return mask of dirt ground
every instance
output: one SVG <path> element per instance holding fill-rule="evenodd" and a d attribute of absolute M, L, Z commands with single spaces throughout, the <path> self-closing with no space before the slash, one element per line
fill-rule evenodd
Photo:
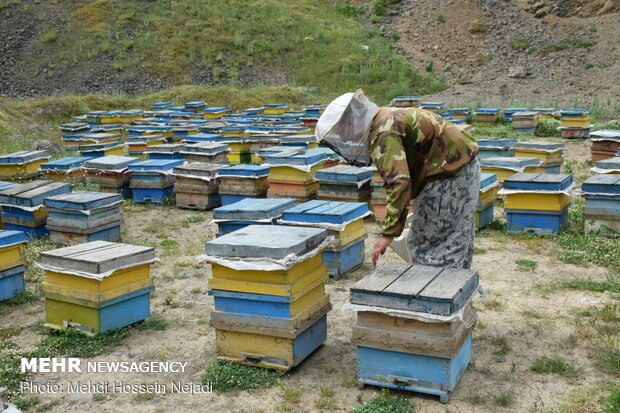
<path fill-rule="evenodd" d="M 474 300 L 479 312 L 479 321 L 474 333 L 473 360 L 447 405 L 440 404 L 437 398 L 418 394 L 398 393 L 414 404 L 419 412 L 431 413 L 460 412 L 547 412 L 574 394 L 616 379 L 595 368 L 590 342 L 576 338 L 578 311 L 605 303 L 619 303 L 612 294 L 543 288 L 551 282 L 579 277 L 603 280 L 609 272 L 606 268 L 564 264 L 556 258 L 561 248 L 550 238 L 515 238 L 498 231 L 482 231 L 477 238 L 474 268 L 479 271 L 481 283 L 488 291 L 486 297 Z M 152 266 L 156 289 L 151 302 L 152 315 L 171 321 L 170 325 L 165 331 L 136 330 L 117 347 L 93 359 L 105 361 L 186 361 L 188 366 L 185 374 L 34 374 L 33 379 L 38 382 L 97 381 L 123 380 L 129 383 L 199 382 L 205 368 L 215 360 L 215 334 L 208 321 L 214 300 L 207 294 L 210 268 L 196 264 L 195 258 L 203 252 L 203 243 L 213 238 L 217 232 L 210 213 L 127 203 L 124 208 L 123 241 L 127 243 L 155 246 L 162 263 Z M 328 338 L 326 343 L 299 366 L 281 379 L 282 385 L 254 392 L 219 393 L 187 395 L 181 394 L 147 397 L 124 394 L 109 395 L 101 400 L 92 394 L 70 395 L 38 395 L 42 404 L 57 398 L 60 402 L 49 411 L 146 412 L 208 412 L 347 411 L 379 394 L 381 389 L 370 387 L 361 390 L 355 385 L 356 373 L 355 347 L 350 343 L 351 329 L 355 322 L 355 315 L 342 309 L 349 296 L 349 286 L 372 271 L 369 259 L 378 228 L 376 223 L 368 222 L 369 237 L 366 242 L 366 262 L 362 268 L 326 286 L 334 306 L 328 317 Z M 537 374 L 529 369 L 536 358 L 543 356 L 564 358 L 582 371 L 577 379 L 554 374 Z M 42 301 L 16 309 L 1 319 L 0 327 L 35 325 L 44 317 L 44 307 Z M 590 156 L 587 143 L 567 143 L 566 158 L 581 163 Z M 31 346 L 42 337 L 36 328 L 27 328 L 11 339 L 26 347 Z M 303 391 L 299 403 L 286 402 L 283 388 L 295 388 Z M 517 259 L 526 259 L 538 263 L 534 272 L 518 271 Z M 383 263 L 401 260 L 390 250 L 382 259 Z M 319 411 L 315 402 L 320 398 L 327 399 L 329 407 Z M 513 395 L 510 405 L 502 406 L 505 394 Z M 501 218 L 501 208 L 496 208 L 496 216 Z"/>

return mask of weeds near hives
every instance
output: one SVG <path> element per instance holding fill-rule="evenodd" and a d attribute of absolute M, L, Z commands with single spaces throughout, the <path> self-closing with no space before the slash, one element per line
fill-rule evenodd
<path fill-rule="evenodd" d="M 575 377 L 579 375 L 579 370 L 572 365 L 561 358 L 551 358 L 544 356 L 535 360 L 534 364 L 529 368 L 533 371 L 537 373 L 554 373 L 562 375 L 568 377 Z"/>
<path fill-rule="evenodd" d="M 357 407 L 353 411 L 353 413 L 413 413 L 415 409 L 413 405 L 406 399 L 392 396 L 388 389 L 382 389 L 381 394 L 369 401 Z"/>
<path fill-rule="evenodd" d="M 212 384 L 214 389 L 220 392 L 227 392 L 237 390 L 254 390 L 264 388 L 272 387 L 278 384 L 281 374 L 274 370 L 260 368 L 219 361 L 210 366 L 202 376 L 202 382 L 205 384 Z"/>
<path fill-rule="evenodd" d="M 21 253 L 27 265 L 25 276 L 26 281 L 33 282 L 38 282 L 42 280 L 45 272 L 34 264 L 39 261 L 41 252 L 47 251 L 59 248 L 62 246 L 50 240 L 49 236 L 45 236 L 40 238 L 30 238 L 25 246 L 21 248 Z"/>

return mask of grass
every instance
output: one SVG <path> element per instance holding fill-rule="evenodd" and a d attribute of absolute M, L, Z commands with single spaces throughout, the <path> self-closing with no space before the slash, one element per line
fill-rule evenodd
<path fill-rule="evenodd" d="M 209 367 L 202 377 L 202 383 L 212 383 L 214 388 L 218 391 L 223 392 L 228 392 L 236 390 L 254 390 L 264 388 L 272 387 L 278 384 L 280 373 L 276 371 L 272 370 L 218 361 Z"/>
<path fill-rule="evenodd" d="M 446 23 L 446 18 L 442 14 L 438 14 L 436 18 L 437 22 L 441 24 Z"/>
<path fill-rule="evenodd" d="M 154 330 L 163 331 L 167 329 L 171 322 L 163 318 L 158 317 L 154 317 L 147 320 L 142 323 L 137 325 L 138 329 L 143 330 Z"/>
<path fill-rule="evenodd" d="M 415 411 L 414 406 L 407 400 L 403 398 L 393 397 L 387 389 L 382 389 L 381 394 L 369 401 L 357 407 L 353 410 L 353 413 L 411 413 Z"/>
<path fill-rule="evenodd" d="M 561 358 L 551 358 L 544 356 L 535 360 L 535 361 L 530 368 L 533 371 L 537 373 L 555 373 L 563 376 L 570 377 L 576 377 L 579 373 L 578 369 L 571 364 L 567 362 Z"/>
<path fill-rule="evenodd" d="M 515 392 L 511 389 L 501 389 L 496 394 L 492 394 L 492 398 L 496 405 L 503 407 L 509 407 L 513 405 L 515 400 Z"/>
<path fill-rule="evenodd" d="M 15 295 L 11 298 L 7 300 L 0 302 L 0 315 L 5 314 L 14 309 L 18 307 L 21 307 L 26 304 L 38 301 L 40 297 L 39 291 L 31 288 L 27 288 L 22 292 Z"/>
<path fill-rule="evenodd" d="M 118 329 L 104 332 L 91 337 L 77 331 L 71 330 L 54 331 L 52 334 L 40 341 L 37 345 L 36 353 L 42 355 L 39 357 L 46 357 L 43 355 L 60 355 L 68 357 L 82 357 L 86 358 L 96 356 L 121 343 L 131 332 L 130 327 L 126 327 Z"/>
<path fill-rule="evenodd" d="M 527 272 L 534 272 L 537 267 L 537 263 L 538 262 L 525 259 L 517 259 L 515 262 L 517 266 L 515 267 L 516 271 Z"/>
<path fill-rule="evenodd" d="M 27 265 L 27 269 L 25 273 L 25 279 L 31 282 L 42 281 L 44 276 L 44 271 L 41 269 L 36 267 L 35 263 L 39 261 L 40 253 L 46 251 L 60 248 L 60 244 L 55 243 L 50 240 L 49 236 L 45 236 L 40 238 L 30 238 L 25 246 L 21 248 L 21 253 Z"/>
<path fill-rule="evenodd" d="M 516 38 L 518 39 L 511 40 L 509 43 L 509 47 L 517 51 L 523 51 L 529 48 L 530 46 L 529 40 L 525 38 Z"/>
<path fill-rule="evenodd" d="M 597 366 L 604 372 L 615 376 L 620 378 L 620 349 L 609 350 L 598 355 Z"/>
<path fill-rule="evenodd" d="M 561 131 L 557 129 L 560 125 L 561 121 L 554 119 L 543 119 L 537 124 L 535 132 L 535 136 L 542 137 L 561 137 Z"/>
<path fill-rule="evenodd" d="M 477 20 L 470 25 L 468 29 L 470 33 L 482 33 L 486 32 L 487 29 L 486 22 Z"/>
<path fill-rule="evenodd" d="M 565 288 L 579 290 L 584 290 L 598 292 L 603 292 L 620 293 L 620 275 L 614 274 L 609 274 L 606 280 L 602 281 L 598 281 L 587 278 L 578 278 L 562 282 Z"/>

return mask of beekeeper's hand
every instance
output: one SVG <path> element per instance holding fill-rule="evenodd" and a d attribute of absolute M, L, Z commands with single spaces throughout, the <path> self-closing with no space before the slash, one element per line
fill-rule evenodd
<path fill-rule="evenodd" d="M 393 240 L 395 238 L 392 236 L 383 236 L 379 238 L 374 247 L 372 255 L 372 262 L 373 266 L 376 266 L 380 256 L 384 254 L 386 250 Z"/>

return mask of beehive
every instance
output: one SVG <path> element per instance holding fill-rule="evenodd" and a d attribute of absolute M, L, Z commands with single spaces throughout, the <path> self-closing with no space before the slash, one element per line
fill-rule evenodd
<path fill-rule="evenodd" d="M 204 119 L 219 119 L 223 116 L 227 114 L 229 110 L 225 107 L 208 107 L 210 108 L 206 108 L 202 111 Z"/>
<path fill-rule="evenodd" d="M 477 122 L 490 123 L 495 123 L 499 120 L 500 109 L 496 108 L 480 108 L 475 111 L 476 119 Z"/>
<path fill-rule="evenodd" d="M 186 162 L 198 162 L 210 164 L 223 164 L 227 163 L 227 153 L 231 150 L 227 144 L 211 142 L 200 142 L 195 144 L 186 145 L 184 149 L 180 152 Z"/>
<path fill-rule="evenodd" d="M 373 173 L 371 169 L 344 165 L 338 165 L 332 167 L 319 170 L 316 174 L 317 181 L 319 182 L 318 198 L 323 200 L 360 202 L 366 202 L 370 200 L 372 189 L 370 183 Z"/>
<path fill-rule="evenodd" d="M 458 120 L 467 121 L 471 120 L 472 114 L 472 110 L 469 108 L 452 108 L 454 109 L 449 109 L 447 113 L 452 116 L 453 120 Z"/>
<path fill-rule="evenodd" d="M 216 342 L 218 350 L 218 359 L 256 366 L 286 370 L 296 366 L 326 340 L 327 331 L 326 314 L 331 308 L 324 284 L 327 277 L 326 268 L 321 263 L 321 253 L 317 250 L 327 235 L 326 231 L 314 228 L 252 225 L 206 243 L 205 249 L 212 266 L 213 277 L 209 280 L 209 293 L 215 297 L 215 309 L 211 316 L 211 322 L 216 331 Z M 264 270 L 260 269 L 238 269 L 229 261 L 239 259 L 263 260 L 267 258 L 278 261 L 293 255 L 298 257 L 315 252 L 311 257 L 291 265 L 284 265 L 279 269 Z"/>
<path fill-rule="evenodd" d="M 128 165 L 141 161 L 136 157 L 130 157 L 111 155 L 89 160 L 84 163 L 83 171 L 85 178 L 89 180 L 92 184 L 99 185 L 100 191 L 105 192 L 122 194 L 125 199 L 131 197 L 131 191 L 129 187 L 130 177 L 128 170 Z"/>
<path fill-rule="evenodd" d="M 145 154 L 147 155 L 147 159 L 152 160 L 176 160 L 183 159 L 183 154 L 181 153 L 185 148 L 185 144 L 175 143 L 170 144 L 163 144 L 155 146 L 147 147 L 145 150 Z"/>
<path fill-rule="evenodd" d="M 129 155 L 142 155 L 146 150 L 149 147 L 165 144 L 167 142 L 166 138 L 162 135 L 153 135 L 149 136 L 133 137 L 127 139 L 127 149 Z"/>
<path fill-rule="evenodd" d="M 510 157 L 515 155 L 515 151 L 511 148 L 517 143 L 517 139 L 479 139 L 476 141 L 479 148 L 478 158 L 497 157 Z"/>
<path fill-rule="evenodd" d="M 326 157 L 325 153 L 316 149 L 311 149 L 300 154 L 298 149 L 293 148 L 289 151 L 284 151 L 266 155 L 266 159 L 270 166 L 269 185 L 268 196 L 273 198 L 284 197 L 289 197 L 297 199 L 299 201 L 306 201 L 314 198 L 320 185 L 315 181 L 316 177 L 316 172 L 324 167 Z"/>
<path fill-rule="evenodd" d="M 620 174 L 620 156 L 615 156 L 617 157 L 605 159 L 596 163 L 595 168 L 591 168 L 598 173 L 608 174 L 606 173 L 615 174 Z"/>
<path fill-rule="evenodd" d="M 47 151 L 20 151 L 13 153 L 0 156 L 0 179 L 11 180 L 21 180 L 30 179 L 37 176 L 40 172 L 40 166 L 51 158 Z"/>
<path fill-rule="evenodd" d="M 560 170 L 563 163 L 563 156 L 564 144 L 560 143 L 536 141 L 534 142 L 519 142 L 514 145 L 515 156 L 520 157 L 534 157 L 540 159 L 541 163 L 536 171 L 532 172 L 549 173 L 560 173 Z"/>
<path fill-rule="evenodd" d="M 541 163 L 540 159 L 536 158 L 520 157 L 489 157 L 480 159 L 481 169 L 482 172 L 491 173 L 495 173 L 498 181 L 501 185 L 505 179 L 519 172 L 530 172 L 535 169 L 538 168 Z"/>
<path fill-rule="evenodd" d="M 618 237 L 620 234 L 620 174 L 604 174 L 602 175 L 596 175 L 587 179 L 582 186 L 583 196 L 585 200 L 585 204 L 583 212 L 586 233 L 594 233 L 600 235 Z"/>
<path fill-rule="evenodd" d="M 421 102 L 420 105 L 421 108 L 427 110 L 431 111 L 435 113 L 440 114 L 444 113 L 446 104 L 443 102 Z"/>
<path fill-rule="evenodd" d="M 520 108 L 507 108 L 503 110 L 503 115 L 504 121 L 513 121 L 513 115 L 517 113 L 528 112 L 527 108 L 522 107 Z"/>
<path fill-rule="evenodd" d="M 81 168 L 88 158 L 82 157 L 66 157 L 41 164 L 41 171 L 45 179 L 57 181 L 61 182 L 65 181 L 73 183 L 83 177 L 83 174 Z"/>
<path fill-rule="evenodd" d="M 124 143 L 120 142 L 104 142 L 106 143 L 84 144 L 80 144 L 79 149 L 80 155 L 87 158 L 92 159 L 100 157 L 115 155 L 117 156 L 121 156 L 125 155 L 126 148 Z"/>
<path fill-rule="evenodd" d="M 481 173 L 480 186 L 480 194 L 476 206 L 476 213 L 475 224 L 477 229 L 480 229 L 484 227 L 493 220 L 494 212 L 494 205 L 499 187 L 496 174 L 491 173 Z"/>
<path fill-rule="evenodd" d="M 401 108 L 420 107 L 421 97 L 417 96 L 400 96 L 392 99 L 389 106 Z"/>
<path fill-rule="evenodd" d="M 222 200 L 222 205 L 228 205 L 249 197 L 258 198 L 265 198 L 269 187 L 268 178 L 271 169 L 267 166 L 247 165 L 232 165 L 234 166 L 224 167 L 218 171 L 218 175 L 220 183 L 219 190 Z"/>
<path fill-rule="evenodd" d="M 261 224 L 270 225 L 276 223 L 276 219 L 281 216 L 283 211 L 295 206 L 295 200 L 286 198 L 270 199 L 262 198 L 245 198 L 243 200 L 217 208 L 213 211 L 214 217 L 217 222 L 219 231 L 218 236 L 224 235 L 250 225 Z"/>
<path fill-rule="evenodd" d="M 175 177 L 172 173 L 173 168 L 183 164 L 183 160 L 149 160 L 129 164 L 128 169 L 130 176 L 130 187 L 132 191 L 133 198 L 135 202 L 161 204 L 168 198 L 174 196 L 174 192 L 173 188 L 175 181 Z"/>
<path fill-rule="evenodd" d="M 512 115 L 512 125 L 515 132 L 521 133 L 534 134 L 540 118 L 539 112 L 529 111 L 525 111 L 523 112 L 517 112 Z"/>
<path fill-rule="evenodd" d="M 592 161 L 595 162 L 619 156 L 615 153 L 620 150 L 620 130 L 599 130 L 601 131 L 596 131 L 589 134 L 590 139 L 592 142 Z"/>
<path fill-rule="evenodd" d="M 353 329 L 352 343 L 357 347 L 358 381 L 361 386 L 365 384 L 436 395 L 445 404 L 471 359 L 472 349 L 472 330 L 476 320 L 476 314 L 469 304 L 480 280 L 476 271 L 413 265 L 391 265 L 379 266 L 372 274 L 351 287 L 350 300 L 358 312 L 357 324 Z M 432 322 L 424 321 L 424 313 L 447 317 L 462 311 L 462 321 L 452 318 L 442 321 L 436 319 Z M 401 312 L 378 312 L 377 307 Z M 416 312 L 416 320 L 407 315 Z"/>
<path fill-rule="evenodd" d="M 150 294 L 153 289 L 153 284 L 150 278 L 150 264 L 155 261 L 154 249 L 124 244 L 98 241 L 40 253 L 40 265 L 45 271 L 45 281 L 41 284 L 46 303 L 46 326 L 54 329 L 73 328 L 92 335 L 129 325 L 145 319 L 150 315 Z"/>
<path fill-rule="evenodd" d="M 219 181 L 217 177 L 217 173 L 224 165 L 201 163 L 190 163 L 172 168 L 175 176 L 174 190 L 176 198 L 176 204 L 178 207 L 191 209 L 210 209 L 215 208 L 221 205 L 221 201 L 219 193 Z"/>

